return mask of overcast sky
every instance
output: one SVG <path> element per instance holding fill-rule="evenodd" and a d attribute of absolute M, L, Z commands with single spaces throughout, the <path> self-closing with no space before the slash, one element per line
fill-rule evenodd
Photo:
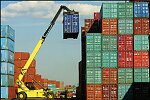
<path fill-rule="evenodd" d="M 100 11 L 101 1 L 92 1 L 94 2 L 88 1 L 40 1 L 11 1 L 13 2 L 7 1 L 1 1 L 1 20 L 2 24 L 9 25 L 14 29 L 16 33 L 15 34 L 16 39 L 15 40 L 15 51 L 25 52 L 29 52 L 31 53 L 37 43 L 42 35 L 44 33 L 50 22 L 56 13 L 60 6 L 60 5 L 64 5 L 76 11 L 79 11 L 80 17 L 80 27 L 84 25 L 84 19 L 89 18 L 93 18 L 93 13 L 96 12 Z M 77 85 L 78 83 L 78 63 L 81 59 L 81 39 L 80 32 L 78 39 L 76 40 L 71 39 L 67 40 L 63 40 L 62 21 L 62 14 L 60 15 L 56 23 L 45 41 L 36 57 L 37 64 L 36 68 L 37 68 L 36 72 L 41 75 L 45 78 L 58 80 L 63 81 L 67 84 L 73 84 Z"/>

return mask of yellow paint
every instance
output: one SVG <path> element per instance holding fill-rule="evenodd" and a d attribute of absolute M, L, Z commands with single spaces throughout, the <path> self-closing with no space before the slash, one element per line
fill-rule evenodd
<path fill-rule="evenodd" d="M 16 81 L 17 85 L 18 85 L 22 88 L 18 88 L 18 92 L 25 92 L 27 94 L 27 98 L 38 97 L 42 98 L 46 98 L 44 94 L 44 90 L 43 89 L 35 90 L 29 90 L 25 85 L 23 81 L 22 83 L 22 80 L 30 65 L 38 52 L 41 46 L 44 41 L 45 40 L 41 38 L 36 46 L 32 52 L 32 55 L 31 53 L 30 57 L 23 68 L 21 70 L 21 74 L 19 74 L 19 76 L 17 80 Z M 52 92 L 50 90 L 46 92 Z M 21 97 L 23 98 L 23 94 Z M 53 98 L 52 96 L 51 98 Z"/>

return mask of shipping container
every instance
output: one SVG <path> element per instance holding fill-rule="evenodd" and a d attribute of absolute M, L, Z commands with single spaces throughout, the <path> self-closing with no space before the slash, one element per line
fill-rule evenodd
<path fill-rule="evenodd" d="M 8 87 L 1 87 L 1 98 L 4 98 L 2 99 L 6 98 L 7 100 L 8 96 Z"/>
<path fill-rule="evenodd" d="M 126 19 L 128 18 L 121 18 L 123 19 L 118 19 L 118 34 L 133 34 L 133 19 L 128 19 L 130 18 Z"/>
<path fill-rule="evenodd" d="M 102 71 L 102 83 L 105 84 L 117 84 L 118 82 L 117 77 L 118 79 L 118 75 L 117 68 L 103 68 Z"/>
<path fill-rule="evenodd" d="M 102 6 L 102 18 L 117 18 L 118 17 L 117 14 L 117 3 L 103 3 Z"/>
<path fill-rule="evenodd" d="M 118 20 L 116 19 L 102 19 L 102 34 L 109 35 L 114 34 L 118 34 Z"/>
<path fill-rule="evenodd" d="M 15 52 L 14 55 L 14 59 L 17 60 L 28 60 L 30 56 L 31 55 L 27 52 Z"/>
<path fill-rule="evenodd" d="M 5 74 L 14 75 L 14 65 L 10 63 L 2 62 L 1 63 L 1 74 Z"/>
<path fill-rule="evenodd" d="M 1 50 L 1 56 L 0 54 L 1 58 L 1 62 L 5 62 L 14 63 L 14 53 L 8 50 Z"/>
<path fill-rule="evenodd" d="M 5 38 L 9 38 L 14 41 L 15 39 L 15 30 L 14 30 L 8 25 L 1 25 L 1 37 Z"/>
<path fill-rule="evenodd" d="M 118 84 L 118 100 L 133 100 L 133 88 L 132 84 Z"/>
<path fill-rule="evenodd" d="M 149 9 L 148 2 L 135 2 L 134 5 L 134 17 L 145 17 L 149 18 Z"/>
<path fill-rule="evenodd" d="M 86 64 L 87 68 L 95 68 L 93 67 L 97 68 L 101 68 L 101 52 L 99 51 L 91 51 L 86 53 L 86 57 L 87 61 L 86 59 Z"/>
<path fill-rule="evenodd" d="M 32 68 L 30 67 L 35 68 L 36 66 L 36 62 L 37 61 L 33 60 L 29 67 Z M 21 66 L 17 66 L 20 67 L 22 67 L 20 68 L 24 67 L 27 61 L 28 60 L 21 60 Z"/>
<path fill-rule="evenodd" d="M 118 3 L 118 16 L 119 20 L 121 18 L 133 18 L 133 3 L 131 2 L 127 2 L 123 3 Z"/>
<path fill-rule="evenodd" d="M 98 20 L 99 22 L 100 18 L 100 12 L 94 12 L 94 20 Z"/>
<path fill-rule="evenodd" d="M 32 80 L 35 79 L 35 74 L 25 74 L 24 77 L 24 82 L 35 82 Z M 34 79 L 32 79 L 32 78 L 33 78 Z"/>
<path fill-rule="evenodd" d="M 99 68 L 87 68 L 86 71 L 86 83 L 89 84 L 101 84 L 102 83 L 101 74 L 101 69 Z"/>
<path fill-rule="evenodd" d="M 99 44 L 100 46 L 101 42 L 101 34 L 99 33 L 88 33 L 86 36 L 86 44 L 97 44 L 98 45 Z"/>
<path fill-rule="evenodd" d="M 134 51 L 134 66 L 135 68 L 144 67 L 149 67 L 149 51 Z"/>
<path fill-rule="evenodd" d="M 15 89 L 14 87 L 8 87 L 8 98 L 11 100 L 14 98 L 16 98 L 16 94 Z"/>
<path fill-rule="evenodd" d="M 129 84 L 133 83 L 133 69 L 131 68 L 118 68 L 118 84 Z"/>
<path fill-rule="evenodd" d="M 63 15 L 63 28 L 64 38 L 63 36 L 64 39 L 71 38 L 77 38 L 79 33 L 79 13 L 77 12 L 64 12 Z"/>
<path fill-rule="evenodd" d="M 12 75 L 1 75 L 1 86 L 5 86 L 6 87 L 10 86 L 14 86 L 14 76 Z"/>
<path fill-rule="evenodd" d="M 114 51 L 112 50 L 117 51 L 117 36 L 102 36 L 102 50 L 105 51 Z"/>
<path fill-rule="evenodd" d="M 103 85 L 102 86 L 102 91 L 103 99 L 101 100 L 117 100 L 118 98 L 118 86 L 117 85 L 113 85 L 109 84 L 110 85 L 106 84 L 108 85 L 105 84 Z"/>
<path fill-rule="evenodd" d="M 133 51 L 133 36 L 131 35 L 118 35 L 118 51 Z"/>
<path fill-rule="evenodd" d="M 150 34 L 149 21 L 149 19 L 147 18 L 134 18 L 134 34 L 141 34 L 145 35 L 146 34 Z"/>
<path fill-rule="evenodd" d="M 60 81 L 56 81 L 56 88 L 60 88 Z"/>
<path fill-rule="evenodd" d="M 134 50 L 140 50 L 138 51 L 145 50 L 149 50 L 149 35 L 134 35 Z"/>
<path fill-rule="evenodd" d="M 149 82 L 136 82 L 138 83 L 134 83 L 134 100 L 149 100 L 150 96 L 150 91 L 149 93 L 150 87 Z"/>
<path fill-rule="evenodd" d="M 131 51 L 127 52 L 118 52 L 118 68 L 133 68 L 133 52 Z"/>
<path fill-rule="evenodd" d="M 134 68 L 134 82 L 149 82 L 149 68 Z"/>
<path fill-rule="evenodd" d="M 13 52 L 14 52 L 14 41 L 10 40 L 12 39 L 6 38 L 0 38 L 1 40 L 1 49 L 4 50 L 9 50 Z"/>
<path fill-rule="evenodd" d="M 102 54 L 102 67 L 105 68 L 117 68 L 118 64 L 117 66 L 117 52 L 114 52 L 110 51 L 112 52 L 103 51 Z"/>
<path fill-rule="evenodd" d="M 87 96 L 86 100 L 102 100 L 102 85 L 89 84 L 85 86 L 87 87 L 86 88 Z"/>

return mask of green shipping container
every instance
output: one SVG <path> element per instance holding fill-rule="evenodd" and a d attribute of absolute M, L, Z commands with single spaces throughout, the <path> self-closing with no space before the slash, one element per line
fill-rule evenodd
<path fill-rule="evenodd" d="M 97 68 L 101 68 L 101 52 L 99 51 L 89 51 L 87 52 L 86 53 L 86 66 L 91 68 L 96 67 Z"/>
<path fill-rule="evenodd" d="M 105 68 L 117 68 L 117 52 L 111 52 L 103 51 L 102 54 L 102 67 Z"/>
<path fill-rule="evenodd" d="M 118 34 L 133 34 L 133 19 L 118 19 Z"/>
<path fill-rule="evenodd" d="M 145 50 L 149 50 L 149 35 L 134 35 L 134 50 L 140 50 L 138 51 Z"/>
<path fill-rule="evenodd" d="M 118 100 L 133 100 L 133 88 L 132 84 L 118 84 Z M 124 98 L 126 94 L 127 94 L 126 98 Z"/>
<path fill-rule="evenodd" d="M 86 36 L 86 44 L 101 44 L 101 33 L 87 33 Z"/>
<path fill-rule="evenodd" d="M 129 84 L 133 83 L 133 69 L 131 68 L 118 68 L 118 84 L 128 84 L 131 83 Z"/>
<path fill-rule="evenodd" d="M 102 80 L 101 82 L 101 69 L 99 68 L 86 68 L 86 83 L 89 84 L 101 84 Z"/>
<path fill-rule="evenodd" d="M 134 82 L 149 82 L 149 77 L 150 79 L 149 74 L 149 68 L 134 68 Z"/>
<path fill-rule="evenodd" d="M 117 3 L 103 3 L 102 6 L 102 18 L 117 18 Z"/>
<path fill-rule="evenodd" d="M 133 3 L 131 2 L 128 2 L 124 3 L 118 3 L 118 18 L 133 18 Z"/>
<path fill-rule="evenodd" d="M 116 50 L 117 52 L 117 36 L 102 36 L 102 50 L 105 51 L 110 51 L 108 50 L 112 51 L 110 50 Z"/>

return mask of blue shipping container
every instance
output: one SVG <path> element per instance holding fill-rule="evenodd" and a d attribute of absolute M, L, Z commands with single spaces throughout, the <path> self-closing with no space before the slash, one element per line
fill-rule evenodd
<path fill-rule="evenodd" d="M 1 75 L 1 86 L 7 86 L 5 87 L 10 86 L 14 86 L 14 76 L 12 75 Z"/>
<path fill-rule="evenodd" d="M 145 17 L 149 18 L 149 11 L 148 2 L 135 2 L 134 5 L 134 17 Z"/>
<path fill-rule="evenodd" d="M 1 98 L 8 98 L 8 87 L 1 87 Z"/>
<path fill-rule="evenodd" d="M 1 63 L 1 74 L 5 74 L 14 75 L 14 65 L 10 63 L 2 62 Z"/>
<path fill-rule="evenodd" d="M 63 29 L 64 33 L 78 33 L 79 31 L 79 14 L 77 13 L 70 14 L 64 13 L 63 18 L 64 19 L 63 24 Z"/>
<path fill-rule="evenodd" d="M 1 50 L 1 56 L 0 54 L 1 58 L 1 62 L 7 62 L 14 63 L 14 53 L 8 50 Z"/>
<path fill-rule="evenodd" d="M 12 39 L 14 42 L 15 38 L 15 31 L 8 25 L 1 25 L 1 37 L 5 37 L 6 39 L 6 37 Z"/>
<path fill-rule="evenodd" d="M 1 49 L 6 49 L 11 51 L 14 52 L 14 41 L 10 40 L 12 39 L 6 38 L 0 38 L 1 40 Z"/>

